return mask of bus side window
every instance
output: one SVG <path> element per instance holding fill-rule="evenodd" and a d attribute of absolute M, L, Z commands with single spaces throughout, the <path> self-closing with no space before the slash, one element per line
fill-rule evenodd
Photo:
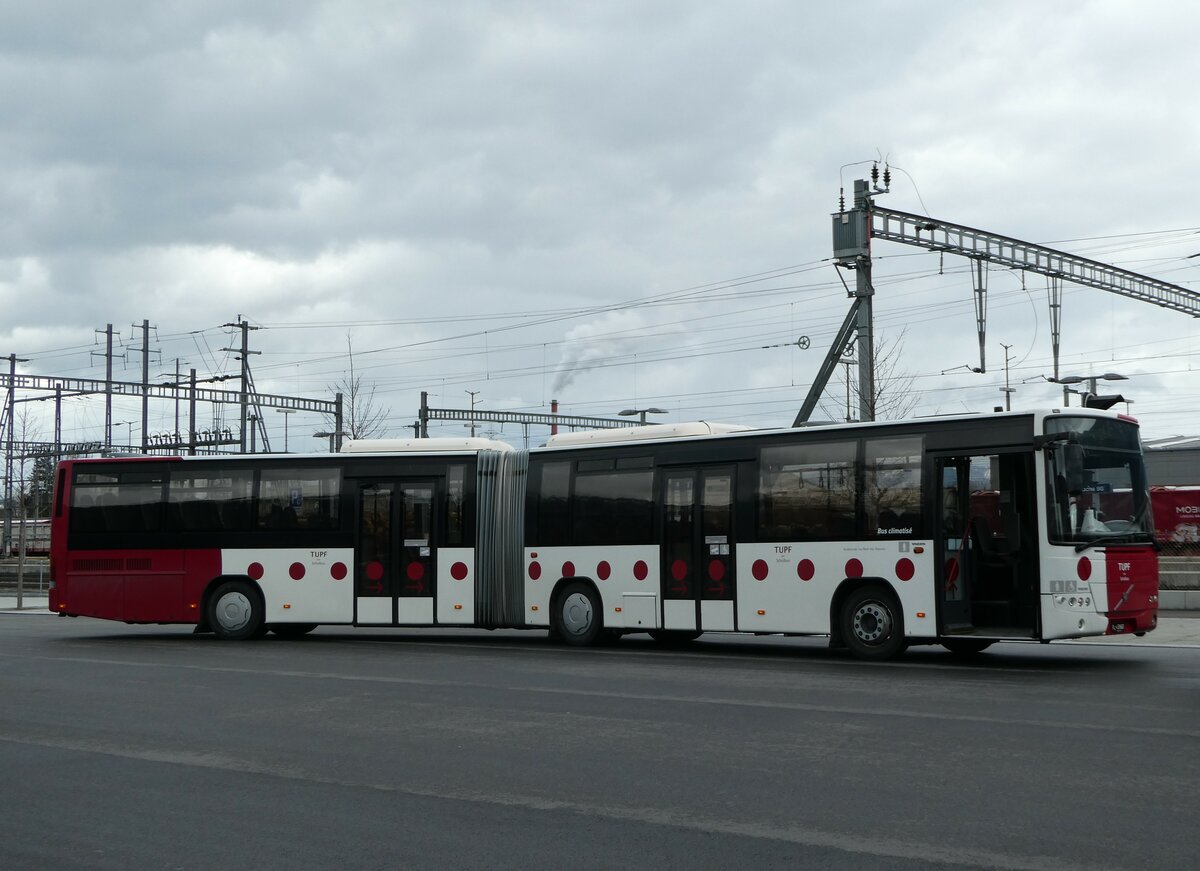
<path fill-rule="evenodd" d="M 924 535 L 920 512 L 923 439 L 918 437 L 866 440 L 864 446 L 864 508 L 866 515 L 865 533 L 868 537 L 897 536 L 911 537 Z"/>
<path fill-rule="evenodd" d="M 758 535 L 762 541 L 797 541 L 848 538 L 854 536 L 857 489 L 855 470 L 857 443 L 854 439 L 840 442 L 800 443 L 766 447 L 760 452 Z"/>
<path fill-rule="evenodd" d="M 260 480 L 258 503 L 257 524 L 259 528 L 278 530 L 283 529 L 327 530 L 338 528 L 339 476 L 337 469 L 290 469 L 263 471 Z"/>

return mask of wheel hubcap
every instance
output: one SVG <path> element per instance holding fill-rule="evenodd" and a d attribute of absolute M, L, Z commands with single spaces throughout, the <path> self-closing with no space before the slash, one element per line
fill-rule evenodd
<path fill-rule="evenodd" d="M 856 638 L 867 644 L 875 644 L 885 639 L 891 634 L 892 620 L 890 612 L 878 602 L 864 602 L 854 614 L 852 628 Z"/>
<path fill-rule="evenodd" d="M 249 623 L 251 616 L 251 603 L 245 595 L 239 592 L 224 594 L 218 601 L 215 611 L 216 618 L 222 629 L 228 632 L 235 632 L 243 628 Z"/>
<path fill-rule="evenodd" d="M 585 634 L 591 627 L 593 619 L 593 611 L 591 601 L 586 595 L 576 592 L 566 597 L 562 605 L 562 617 L 564 630 L 576 636 Z"/>

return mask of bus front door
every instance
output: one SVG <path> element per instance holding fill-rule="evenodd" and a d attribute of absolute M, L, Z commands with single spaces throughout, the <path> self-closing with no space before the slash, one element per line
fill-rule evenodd
<path fill-rule="evenodd" d="M 356 555 L 355 559 L 356 623 L 363 625 L 432 625 L 434 621 L 434 595 L 436 572 L 435 486 L 433 481 L 395 480 L 358 482 Z"/>
<path fill-rule="evenodd" d="M 692 632 L 734 630 L 735 569 L 734 558 L 734 469 L 730 466 L 669 469 L 664 476 L 662 559 L 660 570 L 664 629 Z"/>
<path fill-rule="evenodd" d="M 940 566 L 939 585 L 940 628 L 941 634 L 1025 638 L 1037 634 L 1037 570 L 1036 513 L 1031 456 L 1025 452 L 999 453 L 938 458 L 936 467 L 941 511 L 936 543 Z"/>

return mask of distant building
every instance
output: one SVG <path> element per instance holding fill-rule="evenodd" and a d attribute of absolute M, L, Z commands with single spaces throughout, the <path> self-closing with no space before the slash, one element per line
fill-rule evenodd
<path fill-rule="evenodd" d="M 1200 485 L 1200 436 L 1172 437 L 1152 439 L 1145 441 L 1146 452 L 1145 457 L 1148 478 L 1151 485 L 1164 486 L 1173 486 Z"/>

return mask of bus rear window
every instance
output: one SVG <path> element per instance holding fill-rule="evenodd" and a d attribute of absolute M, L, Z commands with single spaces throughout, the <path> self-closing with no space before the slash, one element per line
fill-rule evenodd
<path fill-rule="evenodd" d="M 258 504 L 257 526 L 261 529 L 282 530 L 286 529 L 329 530 L 338 529 L 339 487 L 339 472 L 335 469 L 292 469 L 288 470 L 264 470 L 261 475 Z"/>

